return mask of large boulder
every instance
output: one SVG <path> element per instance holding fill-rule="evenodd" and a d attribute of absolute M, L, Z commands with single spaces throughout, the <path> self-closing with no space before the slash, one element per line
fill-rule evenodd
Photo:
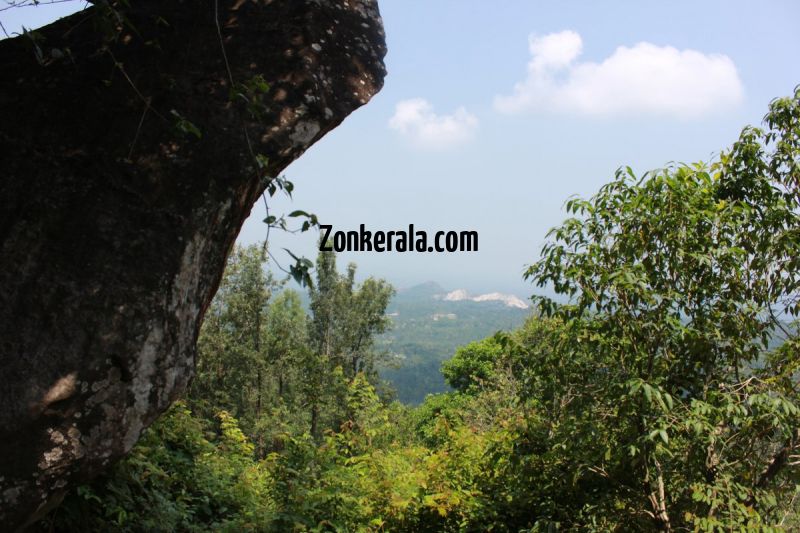
<path fill-rule="evenodd" d="M 115 2 L 102 3 L 27 35 L 0 42 L 0 348 L 0 530 L 14 530 L 28 525 L 57 503 L 71 485 L 91 479 L 129 451 L 145 428 L 179 396 L 193 375 L 198 327 L 218 284 L 227 255 L 249 210 L 274 176 L 382 88 L 386 45 L 376 0 L 133 0 L 122 12 L 114 9 Z"/>

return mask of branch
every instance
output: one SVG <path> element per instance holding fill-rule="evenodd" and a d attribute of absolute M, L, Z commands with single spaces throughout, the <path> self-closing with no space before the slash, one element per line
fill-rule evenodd
<path fill-rule="evenodd" d="M 783 468 L 789 464 L 788 460 L 791 456 L 791 452 L 796 449 L 800 440 L 800 428 L 794 430 L 793 435 L 789 437 L 783 447 L 775 454 L 759 476 L 753 487 L 754 491 L 746 500 L 745 505 L 750 506 L 755 505 L 755 489 L 761 489 L 767 486 L 780 472 Z"/>

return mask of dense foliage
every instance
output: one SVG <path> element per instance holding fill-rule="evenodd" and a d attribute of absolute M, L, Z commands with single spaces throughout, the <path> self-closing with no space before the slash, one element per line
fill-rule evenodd
<path fill-rule="evenodd" d="M 344 277 L 336 273 L 332 255 L 320 259 L 311 317 L 305 317 L 293 296 L 276 297 L 265 312 L 266 295 L 245 298 L 251 278 L 243 273 L 248 253 L 235 257 L 220 297 L 204 328 L 197 390 L 151 428 L 130 457 L 108 478 L 74 493 L 50 519 L 60 527 L 77 530 L 436 531 L 788 531 L 800 528 L 800 378 L 797 328 L 800 230 L 800 92 L 772 103 L 765 130 L 747 127 L 734 147 L 711 164 L 673 166 L 638 178 L 625 168 L 591 200 L 571 200 L 566 207 L 575 216 L 551 232 L 551 240 L 526 275 L 562 296 L 561 301 L 539 298 L 539 309 L 520 330 L 496 335 L 460 349 L 442 371 L 455 392 L 431 396 L 415 410 L 382 400 L 375 390 L 373 336 L 381 331 L 390 289 L 374 279 L 355 290 L 352 269 Z"/>
<path fill-rule="evenodd" d="M 213 420 L 218 412 L 225 410 L 235 417 L 245 434 L 255 443 L 258 456 L 262 457 L 285 432 L 296 433 L 306 430 L 318 438 L 324 429 L 337 428 L 347 413 L 343 400 L 347 383 L 360 371 L 374 383 L 378 381 L 375 366 L 382 353 L 374 348 L 374 338 L 389 326 L 384 312 L 394 290 L 385 281 L 369 278 L 357 286 L 355 282 L 355 265 L 349 265 L 346 275 L 338 274 L 334 254 L 321 253 L 317 263 L 317 279 L 311 291 L 311 314 L 307 315 L 296 292 L 289 290 L 279 291 L 282 285 L 264 270 L 264 253 L 258 246 L 235 249 L 229 260 L 220 288 L 205 319 L 198 343 L 198 368 L 188 398 L 188 405 L 204 419 Z"/>

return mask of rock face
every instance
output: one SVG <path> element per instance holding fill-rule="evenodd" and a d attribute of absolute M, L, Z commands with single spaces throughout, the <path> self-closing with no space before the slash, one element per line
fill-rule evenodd
<path fill-rule="evenodd" d="M 463 301 L 467 300 L 477 302 L 501 302 L 506 306 L 521 309 L 528 309 L 530 306 L 516 296 L 497 292 L 489 293 L 477 296 L 470 296 L 466 290 L 462 289 L 458 289 L 448 293 L 441 298 L 445 301 Z"/>
<path fill-rule="evenodd" d="M 0 41 L 0 345 L 0 531 L 23 528 L 60 501 L 66 488 L 97 475 L 132 448 L 143 430 L 185 389 L 194 369 L 196 336 L 203 314 L 216 289 L 228 253 L 245 218 L 270 179 L 379 90 L 383 84 L 385 42 L 376 0 L 221 0 L 198 2 L 175 0 L 132 0 L 122 19 L 99 5 L 43 28 L 35 35 Z M 266 172 L 255 161 L 267 159 Z M 270 84 L 266 92 L 257 75 Z"/>

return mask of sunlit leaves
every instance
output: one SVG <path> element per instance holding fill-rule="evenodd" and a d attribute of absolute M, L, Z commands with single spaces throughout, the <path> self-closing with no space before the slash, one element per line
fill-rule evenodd
<path fill-rule="evenodd" d="M 774 101 L 765 121 L 768 129 L 745 128 L 736 144 L 711 164 L 674 165 L 637 177 L 630 167 L 619 168 L 614 179 L 589 200 L 572 199 L 564 206 L 571 217 L 550 232 L 539 261 L 530 266 L 525 275 L 541 287 L 550 287 L 562 300 L 539 298 L 539 311 L 562 322 L 568 334 L 557 348 L 563 362 L 546 368 L 570 402 L 553 412 L 564 431 L 552 434 L 566 460 L 594 464 L 601 461 L 626 471 L 619 481 L 636 479 L 662 496 L 646 497 L 658 527 L 665 527 L 660 514 L 669 512 L 673 528 L 684 515 L 689 524 L 704 530 L 723 524 L 747 524 L 760 528 L 777 517 L 775 499 L 790 490 L 798 471 L 783 458 L 790 450 L 799 451 L 796 329 L 786 317 L 798 311 L 800 225 L 797 180 L 800 90 L 791 98 Z M 572 367 L 583 376 L 580 386 L 568 392 L 557 379 Z M 542 376 L 537 380 L 542 391 L 559 391 Z M 703 510 L 681 511 L 691 501 L 709 506 Z M 539 394 L 545 405 L 560 393 Z M 574 435 L 585 435 L 582 446 L 573 446 Z M 689 500 L 690 486 L 704 488 Z"/>

